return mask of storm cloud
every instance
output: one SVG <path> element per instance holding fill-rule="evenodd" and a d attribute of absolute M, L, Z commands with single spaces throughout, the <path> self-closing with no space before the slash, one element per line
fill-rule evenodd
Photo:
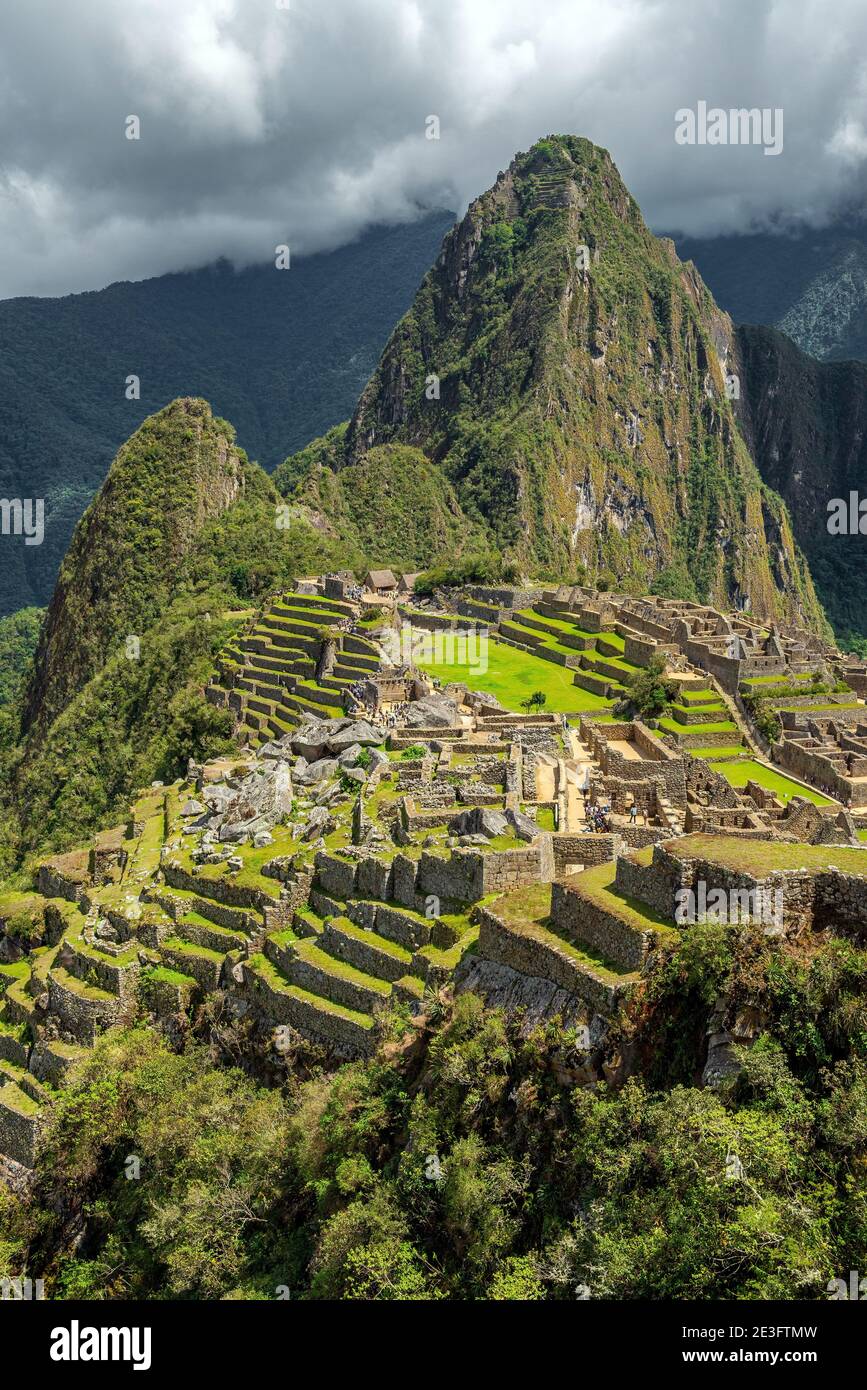
<path fill-rule="evenodd" d="M 697 235 L 825 223 L 863 207 L 867 164 L 867 9 L 861 0 L 842 0 L 831 8 L 817 0 L 479 0 L 221 0 L 29 0 L 3 10 L 0 33 L 0 296 L 66 293 L 201 265 L 224 255 L 239 265 L 271 260 L 279 243 L 299 256 L 345 243 L 371 224 L 404 222 L 428 207 L 463 209 L 519 151 L 552 131 L 583 134 L 609 149 L 652 226 Z M 675 140 L 677 110 L 710 107 L 783 109 L 784 137 L 780 156 L 766 159 L 760 145 L 682 145 Z M 130 115 L 140 121 L 140 139 L 125 138 Z M 440 139 L 425 138 L 430 115 L 440 122 Z"/>

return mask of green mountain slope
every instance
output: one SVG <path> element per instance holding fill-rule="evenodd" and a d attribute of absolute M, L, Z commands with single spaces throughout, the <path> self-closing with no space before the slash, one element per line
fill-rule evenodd
<path fill-rule="evenodd" d="M 342 492 L 352 491 L 340 475 L 376 450 L 401 445 L 419 449 L 451 484 L 469 527 L 483 527 L 490 541 L 531 571 L 560 576 L 609 577 L 638 593 L 654 585 L 772 617 L 820 626 L 824 620 L 781 500 L 764 486 L 740 433 L 725 391 L 721 362 L 731 346 L 732 328 L 693 269 L 678 262 L 672 244 L 653 238 L 606 152 L 577 137 L 551 137 L 516 159 L 446 238 L 441 254 L 391 338 L 345 432 L 288 462 L 274 477 L 286 494 L 316 506 L 323 492 L 322 468 L 332 469 Z M 394 550 L 399 537 L 382 529 L 382 551 Z"/>
<path fill-rule="evenodd" d="M 385 564 L 405 569 L 426 568 L 434 558 L 459 556 L 463 551 L 486 548 L 485 527 L 466 516 L 447 477 L 420 449 L 404 445 L 388 444 L 374 447 L 349 464 L 342 460 L 346 428 L 343 424 L 278 468 L 273 480 L 292 494 L 292 477 L 303 479 L 304 508 L 317 528 Z"/>
<path fill-rule="evenodd" d="M 0 496 L 45 498 L 46 536 L 41 547 L 8 542 L 0 572 L 0 615 L 29 604 L 46 604 L 75 525 L 101 483 L 118 448 L 148 416 L 176 397 L 195 395 L 209 399 L 216 413 L 232 420 L 243 448 L 267 469 L 350 413 L 394 324 L 406 308 L 421 276 L 434 258 L 453 216 L 437 211 L 405 226 L 373 229 L 355 243 L 330 253 L 294 260 L 289 272 L 262 265 L 236 273 L 226 264 L 56 299 L 19 298 L 0 302 Z M 132 373 L 140 377 L 140 400 L 126 400 L 126 378 Z"/>
<path fill-rule="evenodd" d="M 230 425 L 213 417 L 206 402 L 184 398 L 173 403 L 144 423 L 119 452 L 100 493 L 79 523 L 59 575 L 37 651 L 35 669 L 25 700 L 24 728 L 43 727 L 60 714 L 70 699 L 103 665 L 114 648 L 128 637 L 136 641 L 172 597 L 179 569 L 194 535 L 209 518 L 217 516 L 243 494 L 246 473 Z"/>
<path fill-rule="evenodd" d="M 122 814 L 132 791 L 156 778 L 171 779 L 185 768 L 188 756 L 201 757 L 231 747 L 229 716 L 206 702 L 202 693 L 223 644 L 249 618 L 251 607 L 304 571 L 360 560 L 344 543 L 338 546 L 299 517 L 286 526 L 278 510 L 282 502 L 268 475 L 235 447 L 232 427 L 214 416 L 204 400 L 177 400 L 146 422 L 119 453 L 98 496 L 78 526 L 45 621 L 32 675 L 19 710 L 0 727 L 0 875 L 36 848 L 65 847 Z M 126 639 L 138 638 L 132 654 Z"/>

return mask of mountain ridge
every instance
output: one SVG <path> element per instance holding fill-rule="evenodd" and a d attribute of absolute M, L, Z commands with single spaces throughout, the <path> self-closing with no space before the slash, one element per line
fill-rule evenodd
<path fill-rule="evenodd" d="M 296 455 L 273 475 L 281 491 L 315 506 L 326 467 L 335 477 L 374 448 L 415 447 L 443 471 L 470 526 L 483 528 L 493 544 L 533 572 L 624 583 L 639 593 L 661 582 L 684 596 L 723 602 L 775 620 L 826 626 L 782 501 L 760 480 L 725 394 L 724 364 L 733 342 L 733 325 L 716 305 L 694 266 L 679 263 L 672 243 L 653 237 L 607 152 L 578 137 L 551 136 L 519 155 L 446 237 L 439 257 L 395 330 L 342 436 L 308 446 L 306 476 Z"/>

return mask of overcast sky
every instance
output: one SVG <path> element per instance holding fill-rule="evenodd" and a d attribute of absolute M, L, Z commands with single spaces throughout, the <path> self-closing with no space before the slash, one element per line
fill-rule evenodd
<path fill-rule="evenodd" d="M 240 264 L 271 259 L 279 242 L 299 255 L 340 245 L 374 222 L 399 222 L 427 207 L 464 208 L 520 150 L 551 131 L 582 134 L 609 148 L 652 227 L 701 234 L 749 230 L 802 218 L 818 226 L 863 203 L 867 165 L 867 2 L 861 0 L 397 0 L 261 0 L 7 0 L 0 23 L 0 296 L 66 293 L 207 263 L 222 254 Z M 701 100 L 711 105 L 783 108 L 784 151 L 774 158 L 756 146 L 686 146 L 675 143 L 675 112 Z M 440 117 L 441 139 L 425 139 L 427 116 Z M 139 141 L 124 137 L 130 114 L 142 122 Z"/>

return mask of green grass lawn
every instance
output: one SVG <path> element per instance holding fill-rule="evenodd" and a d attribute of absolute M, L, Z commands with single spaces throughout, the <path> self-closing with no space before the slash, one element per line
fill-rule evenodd
<path fill-rule="evenodd" d="M 772 871 L 811 869 L 817 871 L 834 868 L 841 872 L 867 874 L 867 854 L 859 848 L 834 845 L 817 846 L 735 838 L 698 833 L 666 842 L 665 852 L 683 860 L 702 859 L 739 871 L 763 875 Z"/>
<path fill-rule="evenodd" d="M 736 788 L 743 788 L 750 779 L 775 794 L 783 801 L 787 801 L 794 796 L 802 796 L 818 805 L 833 805 L 832 801 L 821 794 L 799 784 L 753 759 L 749 759 L 736 763 L 722 762 L 709 764 L 720 773 Z"/>
<path fill-rule="evenodd" d="M 664 716 L 658 720 L 659 726 L 667 732 L 680 736 L 724 733 L 733 733 L 739 736 L 739 731 L 736 724 L 729 720 L 712 721 L 693 724 L 682 724 L 678 721 Z"/>
<path fill-rule="evenodd" d="M 445 684 L 452 681 L 466 683 L 470 688 L 491 694 L 509 710 L 521 712 L 521 702 L 540 689 L 548 695 L 544 710 L 558 712 L 589 712 L 609 709 L 612 702 L 572 684 L 573 671 L 522 651 L 491 640 L 488 644 L 488 671 L 475 674 L 467 664 L 421 663 L 422 668 Z"/>

